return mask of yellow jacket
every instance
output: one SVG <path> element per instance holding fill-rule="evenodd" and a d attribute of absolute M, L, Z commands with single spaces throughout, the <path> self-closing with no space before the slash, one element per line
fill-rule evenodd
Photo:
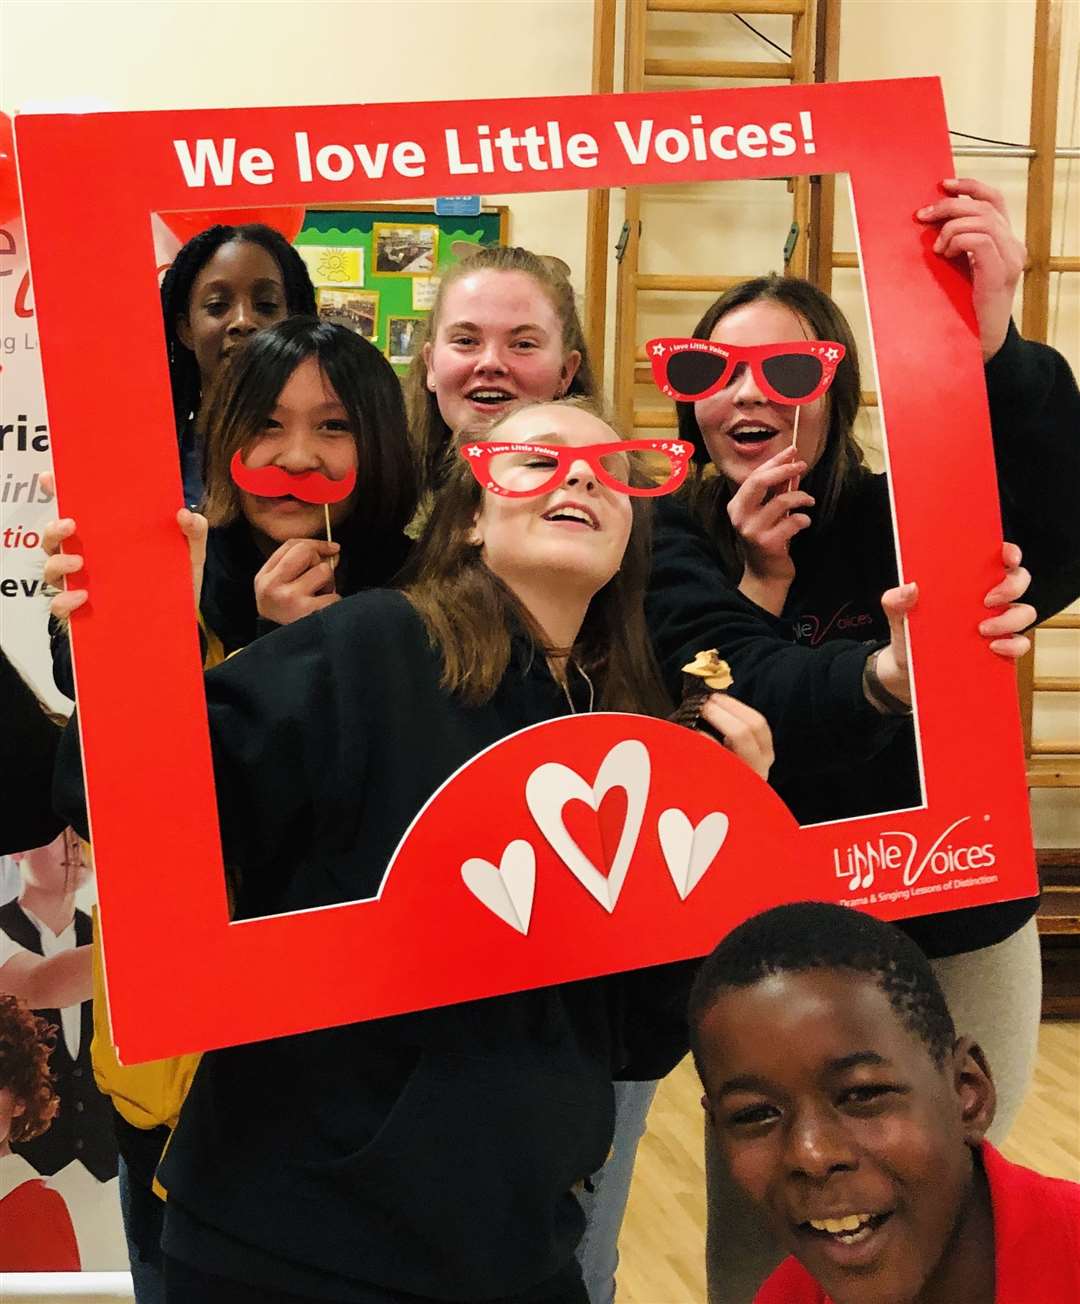
<path fill-rule="evenodd" d="M 95 908 L 94 915 L 93 961 L 93 995 L 94 1033 L 91 1046 L 91 1056 L 95 1080 L 99 1089 L 111 1098 L 116 1109 L 129 1124 L 146 1131 L 162 1124 L 174 1129 L 200 1057 L 195 1054 L 125 1066 L 119 1062 L 112 1039 L 105 988 L 99 925 Z"/>
<path fill-rule="evenodd" d="M 99 1090 L 110 1097 L 116 1109 L 127 1122 L 138 1129 L 149 1130 L 162 1124 L 174 1130 L 200 1058 L 196 1053 L 129 1066 L 122 1065 L 117 1056 L 112 1036 L 105 985 L 99 923 L 95 907 L 93 946 L 93 1015 L 94 1033 L 91 1046 L 91 1058 L 95 1080 Z M 210 668 L 225 659 L 220 640 L 203 625 L 207 643 L 205 669 Z M 155 1181 L 155 1191 L 164 1198 L 164 1192 Z"/>

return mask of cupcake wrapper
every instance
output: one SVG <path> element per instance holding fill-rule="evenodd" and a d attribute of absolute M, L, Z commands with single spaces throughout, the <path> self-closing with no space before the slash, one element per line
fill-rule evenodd
<path fill-rule="evenodd" d="M 669 718 L 670 722 L 692 728 L 697 728 L 700 721 L 702 709 L 714 690 L 707 688 L 699 677 L 683 674 L 683 698 L 678 708 Z"/>

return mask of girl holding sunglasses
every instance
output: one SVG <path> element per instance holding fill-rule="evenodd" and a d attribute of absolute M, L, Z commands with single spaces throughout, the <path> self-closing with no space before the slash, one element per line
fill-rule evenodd
<path fill-rule="evenodd" d="M 613 1075 L 659 1076 L 686 1052 L 685 1001 L 693 963 L 552 987 L 205 1054 L 161 1170 L 168 1193 L 165 1241 L 168 1304 L 425 1303 L 584 1304 L 586 1297 L 573 1252 L 585 1221 L 573 1187 L 602 1164 L 613 1138 Z M 577 402 L 525 406 L 487 432 L 499 444 L 477 477 L 487 434 L 474 435 L 449 470 L 415 554 L 405 591 L 357 594 L 252 644 L 207 675 L 206 688 L 225 861 L 234 873 L 237 917 L 301 909 L 375 894 L 388 857 L 429 795 L 477 752 L 532 724 L 592 707 L 663 715 L 670 709 L 649 648 L 641 599 L 649 561 L 647 487 L 608 425 Z M 735 753 L 765 774 L 772 754 L 764 720 L 742 704 L 715 700 L 710 708 Z M 66 737 L 57 777 L 65 809 L 82 805 L 74 730 Z M 493 462 L 501 493 L 486 487 Z"/>
<path fill-rule="evenodd" d="M 741 284 L 724 294 L 704 315 L 689 341 L 653 341 L 650 349 L 658 384 L 677 401 L 679 435 L 694 446 L 697 471 L 684 503 L 666 502 L 660 512 L 649 606 L 650 625 L 664 669 L 673 677 L 682 652 L 713 644 L 732 665 L 738 694 L 762 709 L 776 733 L 777 761 L 770 781 L 804 825 L 904 807 L 921 802 L 901 615 L 915 601 L 914 584 L 898 591 L 887 481 L 868 470 L 852 433 L 860 396 L 858 359 L 850 328 L 832 299 L 806 282 L 771 275 Z M 1052 349 L 1020 339 L 1010 321 L 1011 302 L 1025 252 L 1008 227 L 1001 196 L 977 181 L 946 183 L 949 196 L 919 213 L 920 220 L 941 225 L 935 250 L 948 258 L 969 253 L 983 350 L 1006 538 L 1019 542 L 1037 578 L 1022 605 L 1029 578 L 1014 544 L 1004 545 L 1005 579 L 985 597 L 986 607 L 1013 605 L 979 624 L 993 651 L 1014 658 L 1028 648 L 1020 630 L 1066 605 L 1080 593 L 1080 522 L 1074 507 L 1080 484 L 1080 398 L 1068 366 Z M 1041 984 L 1034 898 L 908 920 L 903 926 L 930 956 L 944 989 L 993 1059 L 1001 1104 L 995 1131 L 1003 1137 L 1022 1100 L 1035 1052 Z M 749 1302 L 774 1260 L 750 1218 L 710 1161 L 709 1278 L 713 1304 Z"/>

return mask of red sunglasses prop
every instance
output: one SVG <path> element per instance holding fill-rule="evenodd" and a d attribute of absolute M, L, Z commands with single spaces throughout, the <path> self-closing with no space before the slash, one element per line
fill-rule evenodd
<path fill-rule="evenodd" d="M 785 405 L 798 405 L 812 402 L 827 390 L 846 351 L 842 344 L 827 340 L 796 341 L 746 347 L 730 345 L 715 341 L 686 338 L 658 338 L 647 342 L 646 352 L 652 366 L 655 383 L 662 392 L 675 400 L 694 401 L 708 397 L 729 385 L 736 368 L 743 363 L 748 364 L 762 392 L 770 401 Z"/>
<path fill-rule="evenodd" d="M 550 490 L 564 478 L 576 460 L 585 459 L 600 482 L 610 489 L 633 496 L 658 496 L 673 492 L 685 479 L 693 449 L 689 443 L 666 440 L 637 440 L 587 445 L 552 445 L 532 443 L 501 443 L 480 441 L 467 444 L 460 451 L 478 481 L 486 491 L 505 497 L 522 498 L 537 496 Z M 634 453 L 653 454 L 657 476 L 651 484 L 631 483 L 635 467 Z"/>

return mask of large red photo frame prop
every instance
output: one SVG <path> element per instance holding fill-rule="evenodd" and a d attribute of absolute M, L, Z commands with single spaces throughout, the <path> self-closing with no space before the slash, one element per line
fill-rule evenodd
<path fill-rule="evenodd" d="M 601 97 L 397 105 L 19 117 L 16 134 L 60 502 L 78 521 L 91 601 L 71 622 L 114 1032 L 123 1059 L 132 1062 L 702 954 L 724 930 L 755 908 L 808 896 L 858 903 L 888 919 L 1027 895 L 1036 890 L 1012 669 L 987 653 L 976 631 L 980 598 L 1000 573 L 1000 527 L 980 356 L 966 277 L 931 253 L 933 236 L 912 219 L 953 166 L 938 81 L 922 80 Z M 527 827 L 521 791 L 507 795 L 504 813 L 478 836 L 471 816 L 437 870 L 417 851 L 429 826 L 419 820 L 376 900 L 232 924 L 228 918 L 187 554 L 174 523 L 180 484 L 150 221 L 150 212 L 402 200 L 476 188 L 502 193 L 839 172 L 849 174 L 876 355 L 903 576 L 920 580 L 921 601 L 910 622 L 926 805 L 915 811 L 798 829 L 774 794 L 718 748 L 673 727 L 617 715 L 562 721 L 505 741 L 505 762 L 490 768 L 490 753 L 456 779 L 465 800 L 483 773 L 518 788 L 540 763 L 566 762 L 590 785 L 618 738 L 647 739 L 656 778 L 665 754 L 694 780 L 650 793 L 637 854 L 643 865 L 614 910 L 602 908 L 571 881 L 550 888 L 559 861 Z M 716 812 L 732 819 L 715 864 L 684 900 L 663 862 L 656 818 L 674 804 L 692 827 Z M 509 840 L 531 836 L 537 856 L 527 932 L 482 904 L 484 870 L 466 892 L 461 869 L 467 856 L 498 865 Z M 428 810 L 461 809 L 442 791 Z"/>

